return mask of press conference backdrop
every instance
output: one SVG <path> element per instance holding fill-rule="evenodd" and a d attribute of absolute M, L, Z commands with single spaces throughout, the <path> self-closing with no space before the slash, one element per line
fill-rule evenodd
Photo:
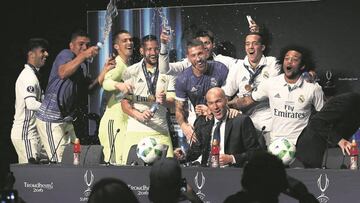
<path fill-rule="evenodd" d="M 126 182 L 138 198 L 140 202 L 149 202 L 147 195 L 149 190 L 149 177 L 150 167 L 130 166 L 119 167 L 115 166 L 98 166 L 86 167 L 67 165 L 28 165 L 11 165 L 11 169 L 16 177 L 14 188 L 18 190 L 20 196 L 28 203 L 43 202 L 64 203 L 87 202 L 91 189 L 96 182 L 105 177 L 114 177 L 119 178 Z M 360 177 L 357 171 L 348 170 L 296 169 L 288 169 L 287 174 L 303 182 L 311 193 L 321 202 L 357 202 L 360 183 Z M 229 195 L 241 190 L 241 181 L 242 169 L 238 168 L 224 168 L 218 169 L 198 167 L 187 167 L 182 169 L 183 175 L 196 193 L 206 203 L 217 203 L 222 202 Z M 280 202 L 292 203 L 297 201 L 285 195 L 281 195 Z"/>
<path fill-rule="evenodd" d="M 355 91 L 360 92 L 360 73 L 357 49 L 360 45 L 358 34 L 360 30 L 358 21 L 360 15 L 355 6 L 356 1 L 315 0 L 313 1 L 271 2 L 263 2 L 217 5 L 209 5 L 185 7 L 162 8 L 161 12 L 167 19 L 171 27 L 175 30 L 172 42 L 172 59 L 179 60 L 185 56 L 184 44 L 199 29 L 210 29 L 215 33 L 216 43 L 219 48 L 226 47 L 219 51 L 237 58 L 244 58 L 245 54 L 243 43 L 243 37 L 248 31 L 248 24 L 245 16 L 250 14 L 258 24 L 265 26 L 270 35 L 271 43 L 268 47 L 268 55 L 278 56 L 281 48 L 290 44 L 297 44 L 305 46 L 313 52 L 313 57 L 316 63 L 316 70 L 320 80 L 318 81 L 321 85 L 330 84 L 335 88 L 325 91 L 336 94 L 349 91 Z M 148 34 L 154 34 L 159 37 L 161 21 L 158 8 L 145 8 L 143 9 L 135 9 L 119 10 L 119 15 L 115 18 L 112 31 L 123 29 L 129 30 L 137 40 Z M 105 11 L 88 11 L 88 29 L 94 44 L 102 38 L 103 28 L 105 24 Z M 93 75 L 97 74 L 103 66 L 106 58 L 111 52 L 111 36 L 98 56 L 91 65 L 91 70 Z M 101 100 L 103 91 L 101 90 L 90 97 L 90 112 L 100 113 Z M 89 130 L 93 131 L 94 125 Z"/>

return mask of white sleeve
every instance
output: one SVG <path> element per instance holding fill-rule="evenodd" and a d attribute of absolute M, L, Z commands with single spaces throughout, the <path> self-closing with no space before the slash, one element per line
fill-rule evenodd
<path fill-rule="evenodd" d="M 268 89 L 270 85 L 271 86 L 269 82 L 271 80 L 266 80 L 262 82 L 253 90 L 253 91 L 251 95 L 252 99 L 255 101 L 260 101 L 265 99 L 269 97 L 268 93 Z"/>
<path fill-rule="evenodd" d="M 159 72 L 162 74 L 164 74 L 168 73 L 169 69 L 169 61 L 168 46 L 167 44 L 161 43 L 159 58 L 158 64 L 159 68 Z"/>
<path fill-rule="evenodd" d="M 220 54 L 216 56 L 216 61 L 223 63 L 229 70 L 234 64 L 235 64 L 239 61 L 237 60 L 242 60 L 240 59 L 236 59 L 229 56 L 225 56 Z"/>
<path fill-rule="evenodd" d="M 313 104 L 316 110 L 316 111 L 320 111 L 324 104 L 324 94 L 321 87 L 318 83 L 315 83 L 314 95 L 313 100 Z"/>
<path fill-rule="evenodd" d="M 170 75 L 176 76 L 177 75 L 183 71 L 187 68 L 191 66 L 191 63 L 189 62 L 187 58 L 186 58 L 181 61 L 172 63 L 169 64 L 169 72 L 168 70 L 167 74 Z"/>
<path fill-rule="evenodd" d="M 25 104 L 27 109 L 36 111 L 37 110 L 38 110 L 41 104 L 41 102 L 36 100 L 41 100 L 41 91 L 39 83 L 37 78 L 32 72 L 24 70 L 19 76 L 18 80 L 16 83 L 16 91 L 20 93 L 21 97 L 15 99 L 24 99 Z"/>
<path fill-rule="evenodd" d="M 37 111 L 39 108 L 41 104 L 41 102 L 37 101 L 35 97 L 27 97 L 26 99 L 25 97 L 25 102 L 26 108 L 33 111 Z"/>
<path fill-rule="evenodd" d="M 239 89 L 239 83 L 240 77 L 239 75 L 240 71 L 240 67 L 236 66 L 236 64 L 234 64 L 229 67 L 229 72 L 226 81 L 225 85 L 221 88 L 224 90 L 226 96 L 232 97 L 232 96 L 236 94 L 236 93 Z"/>

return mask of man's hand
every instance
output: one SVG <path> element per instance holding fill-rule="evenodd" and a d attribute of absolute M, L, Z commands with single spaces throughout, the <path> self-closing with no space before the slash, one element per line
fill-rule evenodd
<path fill-rule="evenodd" d="M 126 82 L 120 82 L 116 84 L 115 87 L 117 89 L 121 92 L 125 94 L 132 93 L 133 91 L 133 86 L 130 84 Z"/>
<path fill-rule="evenodd" d="M 209 107 L 203 104 L 199 104 L 195 106 L 195 113 L 199 116 L 203 115 L 204 116 L 209 116 L 207 115 L 211 114 L 211 112 L 209 108 L 207 108 Z"/>
<path fill-rule="evenodd" d="M 106 72 L 107 72 L 115 67 L 116 63 L 115 58 L 111 57 L 107 59 L 103 68 Z"/>
<path fill-rule="evenodd" d="M 219 159 L 220 166 L 228 165 L 229 164 L 233 162 L 233 156 L 228 154 L 220 154 Z"/>
<path fill-rule="evenodd" d="M 86 58 L 86 59 L 94 57 L 98 54 L 99 48 L 96 46 L 92 46 L 90 47 L 86 50 L 80 53 Z"/>
<path fill-rule="evenodd" d="M 193 126 L 191 126 L 191 125 L 187 123 L 183 123 L 180 127 L 181 127 L 181 129 L 185 135 L 187 139 L 187 140 L 189 143 L 193 142 L 197 142 L 197 140 L 196 136 L 194 132 Z"/>
<path fill-rule="evenodd" d="M 163 91 L 159 92 L 157 92 L 156 95 L 156 102 L 162 105 L 166 103 L 166 93 Z"/>
<path fill-rule="evenodd" d="M 251 25 L 249 26 L 250 32 L 259 32 L 260 31 L 260 27 L 258 26 L 254 20 L 251 20 Z"/>
<path fill-rule="evenodd" d="M 175 157 L 179 160 L 184 160 L 185 158 L 185 152 L 183 152 L 181 148 L 176 148 L 174 151 L 174 153 Z"/>
<path fill-rule="evenodd" d="M 160 37 L 161 43 L 166 44 L 168 44 L 170 40 L 170 36 L 168 35 L 166 30 L 162 30 Z"/>
<path fill-rule="evenodd" d="M 343 155 L 345 155 L 345 150 L 347 154 L 350 155 L 351 144 L 352 143 L 342 138 L 338 143 L 338 144 L 342 151 Z"/>
<path fill-rule="evenodd" d="M 230 108 L 229 107 L 229 111 L 228 118 L 233 118 L 237 116 L 239 113 L 240 115 L 240 111 L 236 109 Z"/>
<path fill-rule="evenodd" d="M 136 120 L 137 120 L 144 123 L 148 122 L 154 115 L 149 109 L 148 110 L 144 110 L 146 111 L 136 113 L 135 116 Z"/>

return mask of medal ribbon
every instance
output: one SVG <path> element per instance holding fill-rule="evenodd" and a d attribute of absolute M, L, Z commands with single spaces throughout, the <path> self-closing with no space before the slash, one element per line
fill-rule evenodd
<path fill-rule="evenodd" d="M 148 90 L 150 94 L 155 96 L 156 86 L 158 78 L 159 72 L 158 68 L 156 66 L 156 69 L 154 75 L 153 74 L 149 74 L 148 70 L 147 72 L 145 61 L 143 61 L 142 66 L 143 72 L 146 79 Z"/>

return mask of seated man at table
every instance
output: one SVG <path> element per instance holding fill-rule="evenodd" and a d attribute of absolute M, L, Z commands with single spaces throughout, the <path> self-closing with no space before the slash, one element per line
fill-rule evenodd
<path fill-rule="evenodd" d="M 220 135 L 215 139 L 220 140 L 220 156 L 219 158 L 220 166 L 232 165 L 241 167 L 251 156 L 254 151 L 260 150 L 260 149 L 255 128 L 251 120 L 248 116 L 240 114 L 233 118 L 228 117 L 229 109 L 227 106 L 227 99 L 223 90 L 217 86 L 208 90 L 206 97 L 207 105 L 211 112 L 212 118 L 210 119 L 204 116 L 199 116 L 195 122 L 194 127 L 195 127 L 194 134 L 196 137 L 197 142 L 190 142 L 190 148 L 186 153 L 185 161 L 193 161 L 197 159 L 201 156 L 201 164 L 206 167 L 209 163 L 210 144 L 214 137 L 215 136 Z M 178 158 L 182 158 L 180 149 L 176 149 L 175 153 Z"/>

